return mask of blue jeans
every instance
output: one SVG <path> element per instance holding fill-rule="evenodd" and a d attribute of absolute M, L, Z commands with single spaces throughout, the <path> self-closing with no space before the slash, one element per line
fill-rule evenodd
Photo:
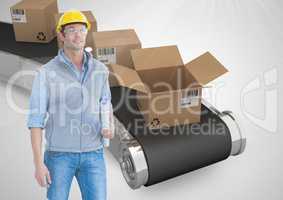
<path fill-rule="evenodd" d="M 75 176 L 79 185 L 82 197 L 83 200 L 106 200 L 106 171 L 104 159 L 104 152 L 103 148 L 97 150 L 89 152 L 77 153 L 67 152 L 45 151 L 44 154 L 44 162 L 48 169 L 50 173 L 51 179 L 51 184 L 47 190 L 47 200 L 68 200 L 69 193 L 72 181 L 74 176 Z"/>

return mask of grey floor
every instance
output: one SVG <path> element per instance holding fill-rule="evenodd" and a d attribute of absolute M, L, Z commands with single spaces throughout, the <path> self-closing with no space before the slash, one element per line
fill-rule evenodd
<path fill-rule="evenodd" d="M 205 90 L 205 98 L 220 110 L 231 110 L 238 115 L 239 121 L 248 141 L 246 151 L 238 157 L 231 157 L 224 161 L 150 187 L 144 187 L 134 191 L 129 188 L 123 178 L 118 165 L 109 152 L 106 151 L 106 155 L 108 183 L 108 199 L 193 199 L 252 199 L 257 200 L 262 199 L 279 200 L 283 198 L 283 155 L 283 148 L 282 121 L 280 117 L 283 108 L 279 103 L 282 96 L 282 80 L 283 52 L 283 18 L 282 13 L 283 5 L 282 1 L 269 1 L 253 0 L 249 1 L 233 0 L 229 1 L 211 0 L 190 1 L 186 0 L 172 1 L 112 1 L 108 0 L 100 1 L 86 0 L 82 3 L 74 0 L 59 0 L 59 7 L 61 11 L 71 8 L 86 10 L 91 8 L 97 17 L 99 30 L 107 30 L 123 28 L 135 28 L 142 42 L 144 47 L 149 47 L 173 44 L 177 44 L 180 50 L 185 63 L 209 49 L 228 69 L 229 73 L 211 83 L 211 88 Z M 7 98 L 7 88 L 5 82 L 0 82 L 0 133 L 2 137 L 0 147 L 0 199 L 45 199 L 45 190 L 38 187 L 33 177 L 34 169 L 32 161 L 29 133 L 25 125 L 26 115 L 20 112 L 19 108 L 27 108 L 29 92 L 19 88 L 14 88 L 12 93 L 13 99 Z M 4 0 L 1 9 L 1 21 L 10 21 L 7 10 L 15 1 Z M 0 68 L 2 72 L 15 67 L 15 63 L 5 57 L 1 57 Z M 69 199 L 75 200 L 80 199 L 80 193 L 77 185 L 74 181 Z"/>

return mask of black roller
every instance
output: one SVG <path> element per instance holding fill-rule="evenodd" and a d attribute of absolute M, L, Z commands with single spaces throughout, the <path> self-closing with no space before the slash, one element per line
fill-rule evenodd
<path fill-rule="evenodd" d="M 132 136 L 135 137 L 142 147 L 147 161 L 149 174 L 148 182 L 144 186 L 148 186 L 206 166 L 225 159 L 230 156 L 231 146 L 231 137 L 228 129 L 224 122 L 215 114 L 202 105 L 202 109 L 201 122 L 189 125 L 178 126 L 162 129 L 149 130 L 144 124 L 143 115 L 131 112 L 130 113 L 126 105 L 129 104 L 133 110 L 138 110 L 138 109 L 135 99 L 128 96 L 135 96 L 135 91 L 120 87 L 115 87 L 111 88 L 112 96 L 112 101 L 114 108 L 114 114 L 124 125 Z"/>

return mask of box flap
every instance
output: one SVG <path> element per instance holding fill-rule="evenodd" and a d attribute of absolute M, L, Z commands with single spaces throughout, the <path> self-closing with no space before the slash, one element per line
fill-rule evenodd
<path fill-rule="evenodd" d="M 176 45 L 171 45 L 173 46 L 165 46 L 161 47 L 147 48 L 137 49 L 131 50 L 131 54 L 135 69 L 138 70 L 143 70 L 160 68 L 169 67 L 182 66 L 183 62 L 178 49 Z"/>
<path fill-rule="evenodd" d="M 113 86 L 122 86 L 130 88 L 144 93 L 148 93 L 149 91 L 141 80 L 139 76 L 136 71 L 127 67 L 121 65 L 115 64 L 110 64 L 108 66 L 110 73 L 109 80 L 110 78 L 110 85 Z"/>
<path fill-rule="evenodd" d="M 140 41 L 134 29 L 126 29 L 122 30 L 104 31 L 97 32 L 94 32 L 93 35 L 94 40 L 96 48 L 103 47 L 110 47 L 123 45 L 134 44 L 140 44 Z"/>
<path fill-rule="evenodd" d="M 204 85 L 218 77 L 228 71 L 211 53 L 207 52 L 202 55 L 191 61 L 185 65 L 186 68 L 189 72 L 199 84 Z"/>

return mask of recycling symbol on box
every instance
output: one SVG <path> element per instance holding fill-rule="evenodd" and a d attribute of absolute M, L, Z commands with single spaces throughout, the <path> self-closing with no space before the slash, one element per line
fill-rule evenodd
<path fill-rule="evenodd" d="M 150 124 L 151 127 L 153 128 L 157 128 L 160 124 L 160 120 L 157 118 L 153 118 L 153 119 Z"/>
<path fill-rule="evenodd" d="M 37 39 L 41 41 L 45 41 L 46 39 L 46 37 L 44 33 L 42 32 L 38 32 L 37 36 L 36 37 Z"/>

